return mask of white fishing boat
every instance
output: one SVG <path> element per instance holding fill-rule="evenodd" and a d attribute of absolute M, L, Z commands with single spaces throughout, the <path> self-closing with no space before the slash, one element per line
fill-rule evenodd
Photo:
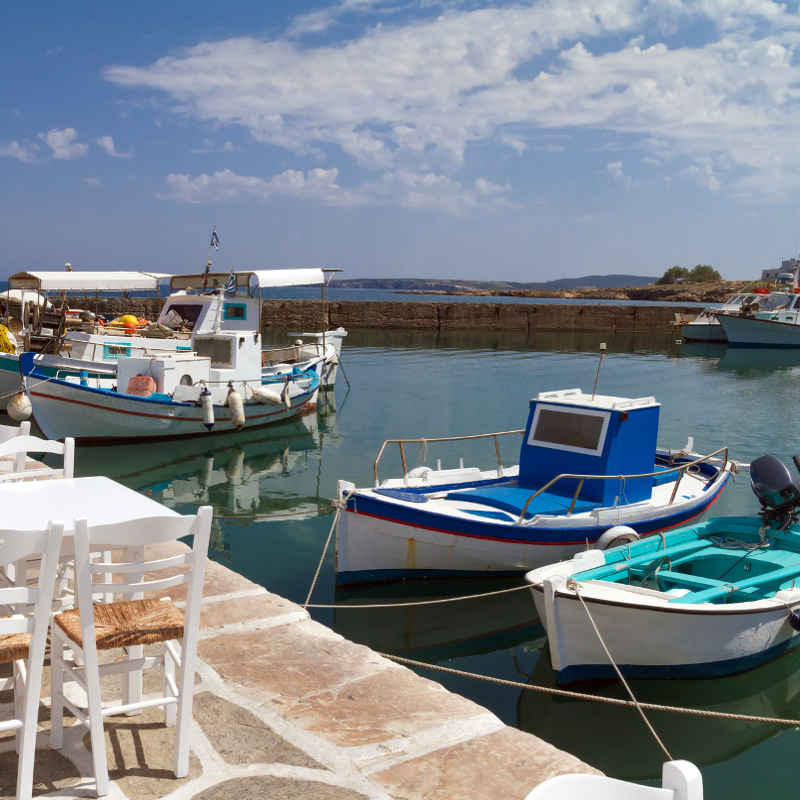
<path fill-rule="evenodd" d="M 770 292 L 764 290 L 757 292 L 742 292 L 734 294 L 725 300 L 720 306 L 704 308 L 700 314 L 690 322 L 681 325 L 681 337 L 688 342 L 726 342 L 727 338 L 718 318 L 720 314 L 736 315 L 753 313 L 759 310 L 768 311 L 783 307 L 792 299 L 791 293 L 783 291 Z"/>
<path fill-rule="evenodd" d="M 85 442 L 112 443 L 126 440 L 165 439 L 253 428 L 282 421 L 314 409 L 320 379 L 315 371 L 298 369 L 272 376 L 262 377 L 260 335 L 257 331 L 220 330 L 214 333 L 194 335 L 195 353 L 171 353 L 148 357 L 126 357 L 119 360 L 115 381 L 85 376 L 46 379 L 38 372 L 33 354 L 27 353 L 20 358 L 20 367 L 36 421 L 49 438 L 60 439 L 68 435 Z"/>
<path fill-rule="evenodd" d="M 800 348 L 800 294 L 791 294 L 784 306 L 770 310 L 759 310 L 747 315 L 720 314 L 718 318 L 727 338 L 730 347 L 785 348 Z"/>
<path fill-rule="evenodd" d="M 800 531 L 797 526 L 800 486 L 785 466 L 772 456 L 764 456 L 750 464 L 752 486 L 761 503 L 759 518 L 734 517 L 713 519 L 605 551 L 588 550 L 567 561 L 542 567 L 526 574 L 538 612 L 548 634 L 552 664 L 557 680 L 561 683 L 616 675 L 608 653 L 622 672 L 635 677 L 713 677 L 745 671 L 781 655 L 800 643 Z"/>
<path fill-rule="evenodd" d="M 113 378 L 118 360 L 133 356 L 141 357 L 194 350 L 194 336 L 222 330 L 241 331 L 261 330 L 261 291 L 266 288 L 306 285 L 326 285 L 338 270 L 310 268 L 265 270 L 171 276 L 158 273 L 99 271 L 49 272 L 31 271 L 11 275 L 10 282 L 16 292 L 25 291 L 33 297 L 44 297 L 46 292 L 80 292 L 158 291 L 160 281 L 170 278 L 170 292 L 155 323 L 138 326 L 134 323 L 116 326 L 102 324 L 89 312 L 84 313 L 85 319 L 75 318 L 62 332 L 51 330 L 39 338 L 50 338 L 44 350 L 36 355 L 38 372 L 46 378 L 76 376 L 85 371 L 92 378 Z M 262 372 L 265 377 L 286 374 L 295 368 L 316 370 L 323 388 L 332 388 L 335 382 L 345 330 L 341 327 L 320 333 L 290 334 L 304 338 L 287 346 L 263 349 Z M 19 358 L 31 338 L 24 329 L 10 352 L 0 352 L 0 395 L 11 396 L 20 385 Z M 227 281 L 234 282 L 229 292 L 219 291 Z"/>
<path fill-rule="evenodd" d="M 653 397 L 629 398 L 585 394 L 578 389 L 541 393 L 531 401 L 526 429 L 471 436 L 385 441 L 374 464 L 375 487 L 358 489 L 351 482 L 339 481 L 338 495 L 342 510 L 337 529 L 337 583 L 349 583 L 494 572 L 519 573 L 535 566 L 570 557 L 588 545 L 607 547 L 620 536 L 635 539 L 673 527 L 704 512 L 726 486 L 732 467 L 725 447 L 705 456 L 656 448 L 659 406 Z M 428 447 L 438 442 L 482 439 L 496 448 L 497 462 L 494 469 L 423 467 L 407 470 L 404 448 L 412 443 Z M 380 481 L 378 473 L 379 462 L 389 444 L 398 444 L 403 465 L 402 477 Z M 524 434 L 518 466 L 508 467 L 501 463 L 499 437 Z M 608 532 L 613 526 L 628 526 L 622 533 Z"/>

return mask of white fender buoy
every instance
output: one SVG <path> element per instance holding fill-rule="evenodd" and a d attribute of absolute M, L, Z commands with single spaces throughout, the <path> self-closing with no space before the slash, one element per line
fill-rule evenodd
<path fill-rule="evenodd" d="M 291 409 L 290 384 L 289 380 L 287 380 L 281 393 L 281 398 L 287 410 Z"/>
<path fill-rule="evenodd" d="M 203 488 L 206 489 L 211 485 L 213 475 L 214 463 L 214 455 L 207 455 L 200 473 L 200 483 Z"/>
<path fill-rule="evenodd" d="M 202 409 L 203 418 L 203 422 L 205 426 L 209 431 L 213 428 L 215 423 L 212 397 L 210 392 L 207 387 L 204 386 L 200 394 L 200 401 Z"/>
<path fill-rule="evenodd" d="M 229 482 L 234 485 L 240 485 L 244 474 L 245 454 L 244 449 L 238 448 L 232 455 L 225 468 L 225 472 Z"/>
<path fill-rule="evenodd" d="M 257 402 L 267 404 L 282 405 L 284 401 L 278 388 L 271 385 L 266 386 L 254 387 L 251 389 L 253 399 Z"/>
<path fill-rule="evenodd" d="M 640 536 L 633 527 L 622 525 L 616 525 L 605 531 L 598 539 L 596 543 L 596 549 L 605 550 L 622 544 L 629 543 L 639 540 Z"/>
<path fill-rule="evenodd" d="M 31 401 L 25 392 L 20 391 L 11 398 L 7 404 L 6 410 L 11 419 L 18 422 L 27 420 L 31 417 L 32 411 Z"/>
<path fill-rule="evenodd" d="M 237 429 L 241 429 L 245 423 L 245 416 L 243 399 L 239 392 L 231 388 L 227 397 L 226 404 L 231 412 L 231 422 Z"/>

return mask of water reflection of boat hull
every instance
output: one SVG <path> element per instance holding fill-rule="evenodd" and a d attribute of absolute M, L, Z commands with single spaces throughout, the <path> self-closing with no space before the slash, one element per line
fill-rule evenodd
<path fill-rule="evenodd" d="M 800 366 L 800 350 L 783 348 L 745 348 L 735 347 L 726 349 L 717 365 L 719 369 L 747 374 L 759 375 L 763 373 L 781 369 L 787 369 Z"/>
<path fill-rule="evenodd" d="M 564 698 L 533 691 L 522 691 L 518 704 L 518 723 L 520 728 L 535 734 L 615 777 L 638 780 L 658 777 L 664 755 L 646 730 L 638 713 L 633 708 Z M 629 683 L 639 701 L 681 707 L 777 718 L 796 718 L 800 687 L 800 652 L 796 651 L 755 670 L 734 676 L 712 680 L 636 680 Z M 784 729 L 781 725 L 736 722 L 667 712 L 647 711 L 647 715 L 667 747 L 675 757 L 686 758 L 701 766 L 723 762 Z M 628 699 L 624 689 L 615 681 L 572 686 L 574 690 L 602 696 Z M 546 647 L 530 679 L 530 684 L 552 687 L 556 686 Z M 614 742 L 595 734 L 599 729 L 613 732 Z"/>
<path fill-rule="evenodd" d="M 406 655 L 425 660 L 438 660 L 499 650 L 527 641 L 543 633 L 530 596 L 523 589 L 471 600 L 391 608 L 335 609 L 333 626 L 335 630 L 350 640 L 364 643 L 381 652 Z M 482 579 L 433 582 L 422 586 L 415 584 L 412 592 L 408 585 L 354 588 L 336 587 L 336 604 L 362 605 L 373 604 L 418 602 L 437 598 L 465 596 L 490 592 L 515 585 L 507 580 Z"/>

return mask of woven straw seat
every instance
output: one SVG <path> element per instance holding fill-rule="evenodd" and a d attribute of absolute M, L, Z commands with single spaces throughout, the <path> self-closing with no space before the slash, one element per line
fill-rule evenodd
<path fill-rule="evenodd" d="M 183 638 L 184 620 L 183 613 L 169 601 L 148 598 L 146 599 L 94 605 L 94 622 L 96 634 L 96 647 L 101 650 L 150 644 Z M 79 609 L 70 609 L 55 616 L 55 622 L 72 641 L 83 647 Z"/>
<path fill-rule="evenodd" d="M 14 661 L 18 659 L 27 659 L 31 640 L 30 634 L 24 633 L 19 633 L 0 636 L 0 663 L 6 663 Z"/>

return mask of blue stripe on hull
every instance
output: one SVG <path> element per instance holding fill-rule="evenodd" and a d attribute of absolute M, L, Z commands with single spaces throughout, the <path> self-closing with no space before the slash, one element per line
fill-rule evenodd
<path fill-rule="evenodd" d="M 800 342 L 792 344 L 790 343 L 779 344 L 771 343 L 759 343 L 737 342 L 732 342 L 728 341 L 728 347 L 736 348 L 763 349 L 800 349 Z"/>
<path fill-rule="evenodd" d="M 791 638 L 766 650 L 748 656 L 720 661 L 681 665 L 618 665 L 625 676 L 633 678 L 710 678 L 732 675 L 756 668 L 767 662 L 775 659 L 794 649 L 800 642 L 800 636 L 794 634 Z M 594 665 L 572 665 L 555 673 L 557 682 L 561 685 L 581 681 L 615 678 L 616 673 L 610 664 L 598 664 Z"/>
<path fill-rule="evenodd" d="M 520 576 L 520 571 L 512 570 L 485 572 L 487 571 L 478 571 L 430 569 L 409 570 L 404 569 L 384 569 L 380 570 L 366 570 L 342 572 L 336 572 L 336 582 L 337 586 L 384 583 L 414 580 L 423 580 L 439 578 L 476 578 L 485 579 L 490 576 L 491 578 L 516 577 Z"/>
<path fill-rule="evenodd" d="M 427 512 L 391 503 L 385 503 L 374 498 L 355 494 L 347 502 L 347 512 L 372 516 L 408 526 L 434 530 L 449 535 L 473 537 L 496 540 L 504 543 L 533 544 L 578 545 L 596 541 L 610 526 L 577 527 L 572 529 L 513 526 L 504 525 L 488 522 L 465 520 L 442 514 Z M 675 514 L 668 514 L 639 522 L 626 520 L 625 524 L 633 528 L 642 536 L 676 526 L 702 513 L 719 495 L 726 485 L 729 478 L 727 474 L 714 493 L 707 496 L 703 502 Z"/>

